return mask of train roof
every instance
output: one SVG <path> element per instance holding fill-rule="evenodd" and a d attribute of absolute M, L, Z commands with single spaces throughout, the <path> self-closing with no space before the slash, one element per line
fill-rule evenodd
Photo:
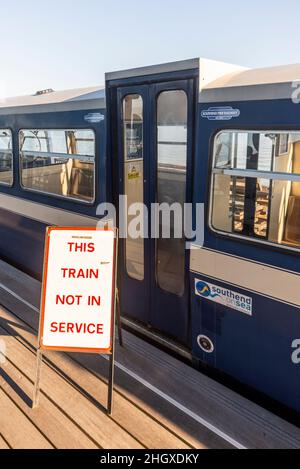
<path fill-rule="evenodd" d="M 106 80 L 110 81 L 149 75 L 153 74 L 170 73 L 177 71 L 181 71 L 195 69 L 199 70 L 199 101 L 209 103 L 220 102 L 282 99 L 291 98 L 294 87 L 300 82 L 300 64 L 296 64 L 254 69 L 203 58 L 195 58 L 193 59 L 170 63 L 119 71 L 106 74 Z"/>
<path fill-rule="evenodd" d="M 209 82 L 201 91 L 199 97 L 200 102 L 215 102 L 238 101 L 268 100 L 281 99 L 291 99 L 293 91 L 300 86 L 300 64 L 287 65 L 255 69 L 251 69 L 236 71 L 218 78 Z"/>
<path fill-rule="evenodd" d="M 46 112 L 52 112 L 67 111 L 83 109 L 100 109 L 105 108 L 105 86 L 96 86 L 92 87 L 75 89 L 59 91 L 47 90 L 39 92 L 33 95 L 7 98 L 0 101 L 0 114 L 4 114 Z"/>
<path fill-rule="evenodd" d="M 300 64 L 296 64 L 256 69 L 250 69 L 236 65 L 200 58 L 192 59 L 107 73 L 105 77 L 108 82 L 123 80 L 127 78 L 141 77 L 155 74 L 159 74 L 196 69 L 199 71 L 199 101 L 205 103 L 214 103 L 261 100 L 282 99 L 290 99 L 295 88 L 300 86 Z M 0 114 L 14 114 L 52 112 L 79 110 L 103 109 L 106 105 L 104 85 L 91 87 L 59 91 L 46 90 L 33 95 L 8 98 L 0 100 Z"/>
<path fill-rule="evenodd" d="M 128 78 L 132 78 L 153 75 L 159 75 L 165 73 L 171 74 L 175 72 L 182 71 L 182 72 L 195 69 L 199 71 L 199 86 L 201 90 L 209 83 L 224 75 L 247 70 L 245 67 L 227 63 L 204 58 L 195 58 L 191 59 L 155 65 L 124 70 L 107 73 L 105 75 L 106 81 L 122 80 Z"/>

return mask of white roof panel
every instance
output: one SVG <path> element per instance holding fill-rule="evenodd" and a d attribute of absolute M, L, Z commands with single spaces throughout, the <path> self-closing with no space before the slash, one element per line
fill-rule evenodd
<path fill-rule="evenodd" d="M 224 75 L 215 80 L 210 82 L 205 88 L 216 88 L 233 87 L 248 86 L 269 84 L 282 83 L 289 83 L 300 80 L 300 64 L 295 64 L 291 65 L 287 65 L 265 68 L 251 69 L 247 69 Z"/>
<path fill-rule="evenodd" d="M 31 95 L 27 96 L 11 97 L 0 100 L 0 113 L 2 114 L 16 112 L 45 112 L 66 110 L 90 108 L 90 106 L 100 108 L 105 107 L 105 88 L 100 86 L 93 87 L 68 90 L 48 92 L 44 94 Z"/>
<path fill-rule="evenodd" d="M 106 80 L 122 79 L 132 77 L 139 77 L 147 75 L 195 69 L 199 69 L 199 102 L 223 102 L 253 100 L 280 99 L 291 97 L 293 91 L 292 84 L 300 81 L 300 64 L 296 64 L 258 69 L 249 69 L 239 66 L 202 58 L 193 59 L 110 73 L 106 74 Z M 81 109 L 100 109 L 105 107 L 105 87 L 100 86 L 83 88 L 52 92 L 28 96 L 13 97 L 0 100 L 0 114 L 26 113 L 33 112 L 50 112 Z"/>
<path fill-rule="evenodd" d="M 247 70 L 243 70 L 227 74 L 220 77 L 207 83 L 201 91 L 199 98 L 200 102 L 222 102 L 237 101 L 258 100 L 287 99 L 291 98 L 295 87 L 300 85 L 300 64 L 293 64 L 280 66 Z"/>

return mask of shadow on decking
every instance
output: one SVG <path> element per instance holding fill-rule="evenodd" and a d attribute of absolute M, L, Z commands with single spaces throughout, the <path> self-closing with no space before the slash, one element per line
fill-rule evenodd
<path fill-rule="evenodd" d="M 0 316 L 0 341 L 1 343 L 1 337 L 11 336 L 14 337 L 22 337 L 14 328 L 18 328 L 27 332 L 32 332 L 32 329 L 29 327 L 21 325 L 16 322 L 9 320 L 5 319 Z M 29 407 L 32 407 L 32 400 L 22 389 L 6 372 L 2 366 L 0 366 L 0 376 L 19 396 Z M 5 339 L 2 339 L 3 344 L 2 348 L 0 343 L 0 365 L 5 363 L 6 359 L 7 360 L 5 348 Z"/>
<path fill-rule="evenodd" d="M 10 387 L 10 388 L 14 390 L 25 403 L 28 407 L 32 408 L 32 400 L 23 390 L 5 371 L 1 366 L 0 371 L 0 378 L 2 378 Z"/>
<path fill-rule="evenodd" d="M 5 319 L 0 316 L 0 337 L 3 336 L 11 336 L 16 337 L 20 336 L 21 338 L 20 334 L 13 328 L 17 328 L 31 333 L 33 332 L 31 327 L 19 324 L 19 323 L 6 319 Z"/>

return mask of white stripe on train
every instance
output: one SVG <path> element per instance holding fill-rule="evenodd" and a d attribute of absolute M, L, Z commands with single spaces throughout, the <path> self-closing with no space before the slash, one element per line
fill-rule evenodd
<path fill-rule="evenodd" d="M 205 276 L 217 281 L 241 288 L 247 292 L 251 292 L 300 308 L 299 284 L 300 280 L 300 274 L 243 258 L 204 248 L 193 246 L 191 253 L 191 260 L 190 269 L 197 277 Z"/>

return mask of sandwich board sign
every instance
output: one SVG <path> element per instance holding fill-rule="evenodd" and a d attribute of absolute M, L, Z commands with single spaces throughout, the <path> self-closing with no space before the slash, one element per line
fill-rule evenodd
<path fill-rule="evenodd" d="M 40 315 L 39 340 L 37 356 L 37 376 L 33 404 L 34 408 L 38 405 L 39 387 L 43 351 L 49 350 L 70 352 L 110 354 L 110 376 L 108 406 L 108 413 L 112 412 L 115 325 L 116 290 L 117 229 L 106 229 L 73 227 L 49 227 L 46 232 L 43 282 Z"/>

